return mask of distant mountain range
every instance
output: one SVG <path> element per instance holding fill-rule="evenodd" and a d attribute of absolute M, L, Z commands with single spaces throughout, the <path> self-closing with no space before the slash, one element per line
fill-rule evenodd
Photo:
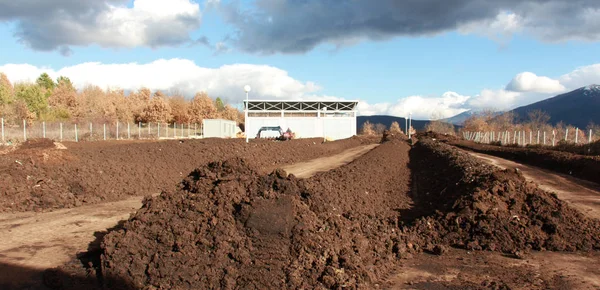
<path fill-rule="evenodd" d="M 591 122 L 596 124 L 600 124 L 600 85 L 590 85 L 545 100 L 511 110 L 517 115 L 517 122 L 524 122 L 528 120 L 528 113 L 535 110 L 540 110 L 546 112 L 550 117 L 550 123 L 555 125 L 561 121 L 566 124 L 581 128 L 585 128 Z M 405 128 L 405 118 L 385 115 L 376 115 L 372 116 L 357 116 L 357 126 L 359 131 L 367 120 L 373 124 L 381 123 L 389 128 L 392 122 L 397 121 L 404 132 Z M 476 111 L 470 110 L 455 116 L 440 120 L 453 124 L 458 127 L 462 126 L 465 120 L 473 116 L 483 114 L 483 111 Z M 412 126 L 417 130 L 423 130 L 429 121 L 427 120 L 416 120 L 412 119 Z M 503 112 L 497 112 L 498 115 Z"/>
<path fill-rule="evenodd" d="M 517 114 L 517 122 L 528 120 L 528 113 L 535 110 L 540 110 L 546 112 L 550 117 L 550 123 L 554 125 L 561 121 L 566 124 L 581 128 L 585 128 L 591 121 L 596 124 L 600 124 L 600 85 L 590 85 L 545 100 L 517 108 L 511 111 Z"/>

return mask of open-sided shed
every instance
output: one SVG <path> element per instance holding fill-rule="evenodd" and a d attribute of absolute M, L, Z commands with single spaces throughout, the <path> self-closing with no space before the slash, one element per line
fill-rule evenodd
<path fill-rule="evenodd" d="M 280 126 L 284 131 L 289 128 L 296 134 L 296 138 L 305 138 L 326 137 L 334 140 L 347 138 L 356 135 L 356 129 L 357 101 L 333 101 L 279 100 L 251 100 L 244 101 L 246 134 L 251 138 L 255 137 L 262 126 Z"/>

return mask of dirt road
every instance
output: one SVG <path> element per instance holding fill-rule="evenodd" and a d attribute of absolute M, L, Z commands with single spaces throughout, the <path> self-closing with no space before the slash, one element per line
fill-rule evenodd
<path fill-rule="evenodd" d="M 528 180 L 538 184 L 540 188 L 546 191 L 556 193 L 559 198 L 569 203 L 583 213 L 593 218 L 600 219 L 600 187 L 596 184 L 570 176 L 530 166 L 525 165 L 493 156 L 477 153 L 470 152 L 468 153 L 483 160 L 487 163 L 505 169 L 511 169 L 516 168 L 521 171 L 524 177 Z"/>
<path fill-rule="evenodd" d="M 0 284 L 14 280 L 16 275 L 22 273 L 13 273 L 9 269 L 34 269 L 41 270 L 62 265 L 71 260 L 76 253 L 87 251 L 89 243 L 95 240 L 94 233 L 103 231 L 116 225 L 119 221 L 127 219 L 129 214 L 141 207 L 142 197 L 132 197 L 125 200 L 67 209 L 58 210 L 47 213 L 37 213 L 31 212 L 8 214 L 0 214 L 0 235 L 2 239 L 0 246 Z M 378 144 L 355 147 L 339 154 L 315 159 L 311 161 L 295 164 L 285 167 L 286 171 L 302 178 L 311 176 L 317 172 L 326 171 L 346 164 L 375 148 Z"/>
<path fill-rule="evenodd" d="M 303 162 L 283 167 L 288 173 L 292 173 L 299 178 L 308 178 L 319 172 L 327 171 L 341 166 L 350 162 L 378 146 L 380 144 L 373 144 L 371 145 L 361 146 L 347 150 L 339 154 L 332 156 L 315 159 L 307 162 Z"/>

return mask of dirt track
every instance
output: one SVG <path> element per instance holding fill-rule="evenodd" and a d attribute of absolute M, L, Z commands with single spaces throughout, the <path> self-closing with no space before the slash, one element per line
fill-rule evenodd
<path fill-rule="evenodd" d="M 109 228 L 116 226 L 119 221 L 126 220 L 132 212 L 140 208 L 142 201 L 142 197 L 132 197 L 125 200 L 78 207 L 71 209 L 63 209 L 45 213 L 35 213 L 31 212 L 6 214 L 0 214 L 0 236 L 4 237 L 0 247 L 0 283 L 13 279 L 15 274 L 8 265 L 40 270 L 60 266 L 72 260 L 75 253 L 86 252 L 90 243 L 96 238 L 94 234 L 105 231 Z M 285 167 L 288 172 L 302 178 L 346 164 L 366 153 L 379 144 L 358 146 L 332 156 L 323 157 Z"/>
<path fill-rule="evenodd" d="M 517 169 L 521 171 L 525 178 L 530 181 L 534 182 L 540 186 L 540 188 L 549 192 L 553 192 L 557 194 L 559 198 L 568 202 L 585 214 L 593 218 L 600 219 L 600 187 L 598 184 L 583 180 L 570 176 L 531 166 L 525 165 L 497 157 L 478 153 L 468 152 L 470 154 L 479 158 L 487 162 L 488 164 L 497 166 L 503 169 Z"/>
<path fill-rule="evenodd" d="M 128 231 L 116 230 L 105 236 L 101 232 L 140 207 L 140 197 L 126 199 L 121 203 L 103 203 L 45 213 L 13 213 L 0 215 L 0 235 L 9 237 L 6 248 L 0 250 L 0 288 L 12 289 L 4 283 L 33 277 L 56 289 L 98 289 L 98 282 L 109 277 L 122 287 L 132 281 L 139 285 L 211 285 L 217 288 L 234 285 L 261 288 L 278 285 L 282 288 L 299 288 L 355 286 L 359 289 L 592 289 L 600 287 L 600 273 L 592 266 L 600 263 L 599 252 L 545 252 L 544 248 L 569 251 L 597 247 L 598 227 L 552 195 L 540 191 L 512 171 L 499 171 L 462 151 L 443 144 L 411 147 L 399 140 L 375 146 L 373 141 L 350 140 L 338 144 L 276 143 L 275 152 L 269 143 L 257 151 L 245 151 L 252 161 L 214 167 L 201 167 L 188 176 L 184 187 L 152 199 L 123 225 Z M 73 259 L 76 252 L 88 250 L 83 227 L 89 241 L 96 237 L 94 250 L 102 240 L 106 257 Z M 287 170 L 306 180 L 286 179 L 277 174 L 266 176 L 263 172 L 296 160 Z M 54 230 L 70 233 L 74 240 L 65 243 Z M 174 163 L 168 159 L 177 155 L 175 149 L 157 166 Z M 131 183 L 132 188 L 141 181 L 123 178 L 116 185 Z M 304 151 L 287 156 L 288 149 L 307 147 Z M 322 157 L 316 162 L 303 162 L 312 154 Z M 47 266 L 63 264 L 58 270 L 43 271 Z M 119 143 L 113 152 L 131 150 Z M 343 153 L 328 159 L 327 152 Z M 247 165 L 256 165 L 258 170 L 248 171 Z M 231 156 L 239 156 L 234 145 Z M 541 250 L 529 252 L 531 246 Z"/>

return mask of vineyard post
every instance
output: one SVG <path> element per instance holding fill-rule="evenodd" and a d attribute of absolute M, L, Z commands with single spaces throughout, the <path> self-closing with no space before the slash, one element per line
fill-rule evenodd
<path fill-rule="evenodd" d="M 590 143 L 591 145 L 592 141 L 592 129 L 590 129 L 589 132 L 589 136 L 588 140 L 589 138 L 588 143 Z"/>
<path fill-rule="evenodd" d="M 75 141 L 78 142 L 78 133 L 77 124 L 74 124 L 75 130 Z"/>
<path fill-rule="evenodd" d="M 540 132 L 538 129 L 537 136 L 537 144 L 540 145 Z"/>
<path fill-rule="evenodd" d="M 119 140 L 119 122 L 117 119 L 116 128 L 116 140 Z"/>
<path fill-rule="evenodd" d="M 46 129 L 45 122 L 46 121 L 42 122 L 42 129 L 43 133 L 42 131 L 43 135 L 42 133 L 43 138 L 46 138 Z"/>
<path fill-rule="evenodd" d="M 546 143 L 546 131 L 544 131 L 543 134 L 543 144 L 545 147 Z"/>
<path fill-rule="evenodd" d="M 566 128 L 565 139 L 564 139 L 567 143 L 568 141 L 568 128 Z"/>
<path fill-rule="evenodd" d="M 5 143 L 5 139 L 4 124 L 4 118 L 1 118 L 1 131 L 2 143 Z"/>
<path fill-rule="evenodd" d="M 127 139 L 131 139 L 130 132 L 130 124 L 131 123 L 127 122 L 127 137 L 128 135 Z"/>
<path fill-rule="evenodd" d="M 61 123 L 59 124 L 60 130 L 59 128 L 60 134 L 60 140 L 62 143 L 63 139 L 63 123 Z"/>
<path fill-rule="evenodd" d="M 106 140 L 106 125 L 104 122 L 103 127 L 103 139 Z"/>
<path fill-rule="evenodd" d="M 26 121 L 27 120 L 23 119 L 23 131 L 24 141 L 28 140 L 27 139 L 26 128 Z"/>
<path fill-rule="evenodd" d="M 553 134 L 552 145 L 554 148 L 555 144 L 556 133 L 553 129 L 552 134 Z"/>
<path fill-rule="evenodd" d="M 580 129 L 576 128 L 575 140 L 575 144 L 579 143 L 578 142 L 578 134 L 579 130 Z"/>

